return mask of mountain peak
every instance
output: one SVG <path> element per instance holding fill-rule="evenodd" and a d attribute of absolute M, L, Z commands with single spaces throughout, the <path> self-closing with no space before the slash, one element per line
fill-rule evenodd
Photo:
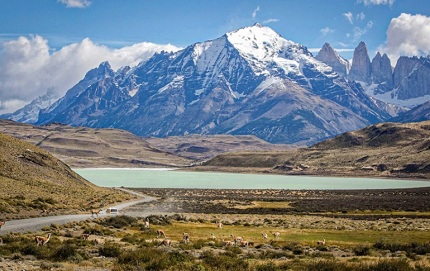
<path fill-rule="evenodd" d="M 325 43 L 315 58 L 318 60 L 323 62 L 332 67 L 334 71 L 341 75 L 346 76 L 348 72 L 349 68 L 349 62 L 338 54 L 329 43 Z"/>
<path fill-rule="evenodd" d="M 355 48 L 353 56 L 353 60 L 349 76 L 349 79 L 357 81 L 360 81 L 368 83 L 371 79 L 371 64 L 366 44 L 365 44 L 362 40 L 356 48 Z"/>

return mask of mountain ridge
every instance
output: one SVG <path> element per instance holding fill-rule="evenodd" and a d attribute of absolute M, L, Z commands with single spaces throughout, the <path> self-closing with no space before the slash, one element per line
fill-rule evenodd
<path fill-rule="evenodd" d="M 346 80 L 333 71 L 331 67 L 315 59 L 305 46 L 285 39 L 268 27 L 256 24 L 233 31 L 213 40 L 196 43 L 174 53 L 164 52 L 158 53 L 135 67 L 122 69 L 115 72 L 104 70 L 107 77 L 81 81 L 74 90 L 70 90 L 60 102 L 41 112 L 37 124 L 56 122 L 77 126 L 85 126 L 97 128 L 116 128 L 128 130 L 138 135 L 161 137 L 194 134 L 227 134 L 240 135 L 251 134 L 273 143 L 311 144 L 349 130 L 354 130 L 391 117 L 382 101 L 377 102 L 366 95 L 360 85 Z"/>

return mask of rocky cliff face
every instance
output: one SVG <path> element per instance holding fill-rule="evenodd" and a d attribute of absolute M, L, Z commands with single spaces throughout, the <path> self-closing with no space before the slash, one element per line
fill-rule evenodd
<path fill-rule="evenodd" d="M 397 62 L 395 68 L 391 67 L 391 62 L 387 55 L 378 52 L 370 63 L 366 46 L 364 42 L 360 42 L 354 52 L 352 66 L 345 78 L 350 82 L 359 82 L 369 96 L 375 99 L 374 101 L 386 110 L 394 117 L 416 106 L 424 103 L 430 100 L 430 57 L 400 57 Z M 333 68 L 340 76 L 344 74 L 342 67 L 336 59 L 337 54 L 331 46 L 325 44 L 318 54 L 317 58 Z M 385 103 L 386 104 L 380 104 L 379 100 Z"/>
<path fill-rule="evenodd" d="M 350 72 L 348 76 L 350 80 L 366 82 L 366 83 L 370 83 L 371 82 L 371 78 L 372 68 L 366 45 L 364 42 L 360 42 L 357 48 L 354 50 L 353 59 Z"/>
<path fill-rule="evenodd" d="M 404 100 L 417 98 L 425 96 L 430 94 L 430 58 L 415 58 L 401 57 L 398 61 L 393 74 L 394 81 L 395 91 L 397 95 L 398 99 Z"/>
<path fill-rule="evenodd" d="M 372 68 L 372 83 L 379 85 L 375 90 L 375 94 L 385 93 L 393 89 L 394 84 L 393 79 L 393 72 L 390 60 L 386 54 L 381 55 L 379 51 L 372 60 L 371 66 Z"/>
<path fill-rule="evenodd" d="M 349 62 L 338 54 L 329 43 L 325 43 L 315 58 L 320 61 L 332 67 L 334 71 L 340 75 L 345 77 L 348 73 L 350 68 Z"/>

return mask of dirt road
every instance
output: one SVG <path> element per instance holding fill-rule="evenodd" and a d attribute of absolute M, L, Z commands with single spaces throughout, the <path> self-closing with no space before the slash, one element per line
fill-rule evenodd
<path fill-rule="evenodd" d="M 79 221 L 94 218 L 89 214 L 77 214 L 75 215 L 66 215 L 50 216 L 31 218 L 27 219 L 15 220 L 6 221 L 5 225 L 0 228 L 0 234 L 4 234 L 10 232 L 18 232 L 37 231 L 43 228 L 52 224 L 63 224 L 74 221 Z M 112 208 L 117 208 L 118 210 L 122 210 L 132 205 L 144 202 L 149 202 L 157 199 L 140 193 L 125 189 L 121 188 L 116 188 L 118 189 L 141 197 L 140 199 L 133 201 L 123 203 L 113 206 L 108 206 Z M 110 215 L 104 210 L 100 213 L 99 217 L 104 217 Z M 143 212 L 142 215 L 146 215 Z"/>

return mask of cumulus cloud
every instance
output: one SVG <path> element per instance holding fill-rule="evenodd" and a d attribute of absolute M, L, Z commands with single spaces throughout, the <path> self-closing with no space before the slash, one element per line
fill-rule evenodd
<path fill-rule="evenodd" d="M 395 1 L 396 0 L 358 0 L 357 3 L 362 3 L 366 6 L 373 5 L 393 5 Z"/>
<path fill-rule="evenodd" d="M 89 0 L 58 0 L 58 2 L 59 2 L 66 5 L 67 8 L 85 8 L 91 5 L 91 1 Z"/>
<path fill-rule="evenodd" d="M 260 11 L 260 7 L 258 5 L 257 8 L 253 11 L 252 16 L 252 17 L 255 21 L 258 12 Z"/>
<path fill-rule="evenodd" d="M 392 19 L 386 32 L 387 34 L 387 39 L 386 44 L 380 47 L 379 50 L 388 54 L 393 62 L 397 61 L 398 57 L 403 55 L 408 56 L 421 56 L 430 54 L 430 17 L 418 14 L 414 15 L 403 13 L 398 17 Z"/>
<path fill-rule="evenodd" d="M 320 30 L 319 32 L 324 36 L 328 35 L 329 34 L 334 32 L 334 29 L 328 28 L 330 27 L 326 27 L 321 29 Z"/>
<path fill-rule="evenodd" d="M 350 12 L 346 12 L 348 13 L 343 13 L 343 15 L 352 25 L 353 23 L 353 14 Z"/>
<path fill-rule="evenodd" d="M 40 36 L 33 36 L 29 37 L 19 37 L 18 39 L 5 42 L 0 50 L 0 91 L 0 114 L 15 111 L 32 100 L 46 93 L 48 89 L 52 89 L 60 95 L 64 95 L 65 92 L 82 79 L 87 71 L 98 66 L 102 61 L 109 61 L 115 70 L 122 66 L 129 65 L 133 66 L 150 57 L 156 52 L 165 51 L 175 51 L 180 49 L 172 45 L 159 45 L 151 43 L 140 43 L 118 49 L 114 49 L 101 45 L 96 44 L 87 38 L 79 42 L 68 45 L 56 51 L 49 47 L 47 40 Z"/>

